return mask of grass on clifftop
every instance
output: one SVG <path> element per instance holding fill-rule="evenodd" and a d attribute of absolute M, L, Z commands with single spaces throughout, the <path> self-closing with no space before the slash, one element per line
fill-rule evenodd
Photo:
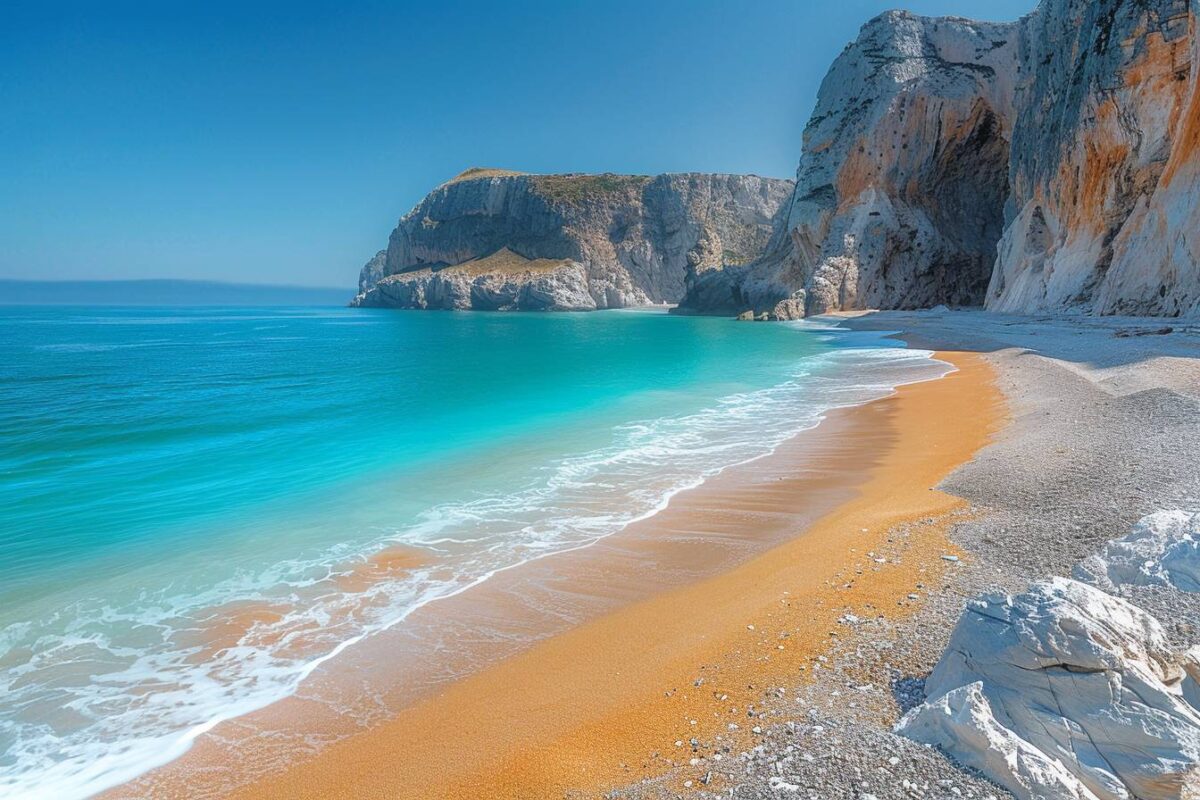
<path fill-rule="evenodd" d="M 635 176 L 606 173 L 598 175 L 577 174 L 536 176 L 532 181 L 538 193 L 550 200 L 577 205 L 587 200 L 619 195 L 632 190 L 639 190 L 652 179 L 648 176 Z"/>
<path fill-rule="evenodd" d="M 652 178 L 640 175 L 622 175 L 607 173 L 597 175 L 574 173 L 557 175 L 538 175 L 531 177 L 537 193 L 549 200 L 578 206 L 588 200 L 619 196 L 628 192 L 639 190 Z M 466 181 L 504 177 L 524 176 L 530 173 L 497 168 L 471 167 L 444 183 L 443 187 Z M 433 226 L 427 222 L 427 227 Z"/>
<path fill-rule="evenodd" d="M 458 264 L 447 269 L 465 272 L 472 277 L 487 274 L 516 274 L 534 272 L 550 272 L 569 263 L 567 259 L 529 259 L 514 252 L 505 247 L 490 255 Z"/>
<path fill-rule="evenodd" d="M 551 272 L 570 263 L 568 259 L 529 259 L 514 252 L 505 247 L 492 254 L 435 270 L 428 267 L 397 273 L 392 277 L 399 279 L 430 276 L 435 272 L 460 273 L 472 278 L 487 274 L 510 275 Z"/>
<path fill-rule="evenodd" d="M 449 185 L 460 182 L 469 180 L 500 177 L 508 177 L 519 176 L 527 174 L 522 172 L 497 168 L 477 167 L 471 167 L 458 174 L 443 185 Z"/>

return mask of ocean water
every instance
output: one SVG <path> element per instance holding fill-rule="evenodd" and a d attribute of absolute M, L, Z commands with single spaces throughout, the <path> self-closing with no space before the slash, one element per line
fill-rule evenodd
<path fill-rule="evenodd" d="M 205 729 L 290 695 L 312 670 L 371 633 L 401 624 L 415 608 L 478 585 L 499 570 L 588 545 L 662 509 L 674 495 L 731 466 L 762 457 L 836 408 L 888 395 L 898 384 L 941 377 L 950 367 L 877 334 L 851 333 L 809 323 L 760 325 L 638 311 L 562 315 L 398 312 L 328 308 L 159 308 L 3 307 L 0 315 L 0 797 L 85 797 L 179 756 Z M 407 555 L 404 570 L 366 569 L 373 555 L 398 549 Z"/>

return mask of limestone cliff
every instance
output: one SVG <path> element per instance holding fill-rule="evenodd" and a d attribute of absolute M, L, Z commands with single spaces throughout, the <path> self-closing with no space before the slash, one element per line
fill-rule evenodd
<path fill-rule="evenodd" d="M 820 91 L 816 109 L 806 129 L 795 193 L 764 256 L 744 267 L 700 275 L 680 305 L 696 312 L 773 311 L 784 317 L 842 309 L 918 307 L 946 303 L 1017 312 L 1046 310 L 1167 315 L 1200 315 L 1200 100 L 1197 96 L 1197 0 L 1044 0 L 1034 12 L 1014 23 L 996 24 L 891 12 L 872 20 L 836 60 Z"/>
<path fill-rule="evenodd" d="M 685 174 L 650 176 L 586 175 L 526 175 L 500 170 L 472 169 L 432 192 L 398 222 L 387 247 L 363 268 L 355 305 L 413 308 L 516 310 L 586 310 L 678 301 L 695 275 L 751 260 L 763 250 L 771 234 L 773 217 L 791 194 L 793 182 L 752 176 Z"/>
<path fill-rule="evenodd" d="M 1193 72 L 1195 11 L 1186 0 L 1123 1 L 1046 0 L 1021 26 L 1024 74 L 1012 148 L 1010 215 L 986 302 L 990 309 L 1021 312 L 1066 309 L 1103 313 L 1171 315 L 1196 314 L 1200 300 L 1200 233 L 1197 229 L 1196 138 L 1196 77 Z"/>
<path fill-rule="evenodd" d="M 751 307 L 766 312 L 790 297 L 810 313 L 855 307 L 918 307 L 943 303 L 980 303 L 990 275 L 992 256 L 1002 230 L 1012 89 L 1002 77 L 1011 66 L 1016 45 L 1008 27 L 953 19 L 933 20 L 893 11 L 866 24 L 858 40 L 840 55 L 822 84 L 816 109 L 806 129 L 796 188 L 786 218 L 767 255 L 749 268 L 726 276 L 712 275 L 683 304 L 690 307 L 703 292 L 699 311 L 723 311 Z M 712 308 L 717 297 L 726 305 Z"/>

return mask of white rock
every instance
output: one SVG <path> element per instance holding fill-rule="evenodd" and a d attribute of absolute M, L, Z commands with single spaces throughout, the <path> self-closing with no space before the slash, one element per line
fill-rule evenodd
<path fill-rule="evenodd" d="M 1124 584 L 1141 585 L 1171 585 L 1188 592 L 1200 592 L 1200 512 L 1174 510 L 1155 513 L 1141 519 L 1127 536 L 1111 541 L 1097 554 L 1080 563 L 1074 570 L 1074 577 L 1109 591 Z"/>
<path fill-rule="evenodd" d="M 1011 791 L 1019 798 L 1096 800 L 1097 795 L 1088 790 L 1059 760 L 1051 758 L 998 722 L 983 691 L 982 681 L 953 690 L 909 713 L 900 723 L 899 732 L 918 740 L 939 745 L 960 763 L 978 770 Z"/>
<path fill-rule="evenodd" d="M 1200 646 L 1193 646 L 1183 656 L 1183 666 L 1186 673 L 1182 686 L 1183 697 L 1192 707 L 1200 708 Z"/>
<path fill-rule="evenodd" d="M 906 714 L 896 729 L 914 740 L 941 747 L 959 761 L 981 771 L 1023 800 L 1162 800 L 1194 797 L 1200 790 L 1200 713 L 1194 705 L 1200 662 L 1194 653 L 1179 657 L 1171 651 L 1160 623 L 1133 605 L 1071 579 L 1056 578 L 1035 584 L 1022 596 L 990 596 L 971 602 L 953 632 L 949 646 L 927 682 L 929 701 Z"/>
<path fill-rule="evenodd" d="M 788 782 L 779 776 L 774 776 L 769 779 L 769 784 L 771 788 L 777 791 L 782 791 L 791 793 L 798 792 L 801 788 L 799 785 Z"/>

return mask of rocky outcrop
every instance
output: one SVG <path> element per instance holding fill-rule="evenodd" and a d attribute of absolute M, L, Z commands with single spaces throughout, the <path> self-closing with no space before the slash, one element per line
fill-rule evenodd
<path fill-rule="evenodd" d="M 475 293 L 417 278 L 412 290 L 376 291 L 388 276 L 459 265 L 507 249 L 527 259 L 571 262 L 583 268 L 591 301 L 598 308 L 679 301 L 681 312 L 736 314 L 748 310 L 784 319 L 835 310 L 981 304 L 995 311 L 1200 316 L 1200 73 L 1200 38 L 1196 34 L 1199 0 L 1043 0 L 1035 11 L 1014 23 L 990 23 L 889 12 L 869 22 L 833 64 L 807 128 L 793 192 L 784 182 L 751 177 L 702 175 L 628 176 L 528 176 L 501 170 L 473 169 L 436 190 L 399 223 L 381 264 L 376 258 L 363 270 L 357 304 L 390 305 L 410 297 L 451 298 L 455 304 Z M 587 308 L 565 294 L 552 305 Z"/>
<path fill-rule="evenodd" d="M 866 307 L 913 308 L 940 304 L 980 304 L 1002 230 L 1012 112 L 1012 86 L 1006 78 L 1015 60 L 1016 44 L 1010 26 L 953 19 L 935 20 L 892 11 L 871 21 L 835 62 L 820 89 L 816 108 L 806 130 L 794 197 L 765 257 L 747 269 L 711 277 L 683 305 L 716 312 L 711 297 L 730 305 L 773 311 L 780 302 L 802 305 L 807 313 Z"/>
<path fill-rule="evenodd" d="M 910 738 L 942 748 L 961 763 L 979 770 L 1024 800 L 1158 800 L 1194 798 L 1200 790 L 1200 712 L 1195 705 L 1200 668 L 1194 653 L 1174 653 L 1159 622 L 1133 605 L 1073 579 L 1057 578 L 1036 584 L 1019 596 L 990 596 L 971 602 L 954 630 L 948 648 L 926 684 L 928 700 L 902 718 L 897 730 Z"/>
<path fill-rule="evenodd" d="M 364 285 L 374 286 L 385 277 L 386 258 L 387 250 L 381 250 L 365 264 L 360 272 L 359 284 L 360 288 Z"/>
<path fill-rule="evenodd" d="M 984 304 L 993 311 L 1200 315 L 1200 97 L 1197 93 L 1197 0 L 1044 0 L 1034 12 L 1015 23 L 992 24 L 891 12 L 870 21 L 834 63 L 820 90 L 816 109 L 806 129 L 795 192 L 765 255 L 746 267 L 701 275 L 680 305 L 705 314 L 751 309 L 791 316 L 836 310 Z"/>
<path fill-rule="evenodd" d="M 1108 591 L 1115 591 L 1123 585 L 1171 586 L 1185 592 L 1200 592 L 1200 512 L 1173 510 L 1159 512 L 1142 518 L 1128 535 L 1111 541 L 1099 552 L 1077 565 L 1073 573 L 1075 578 Z"/>
<path fill-rule="evenodd" d="M 355 305 L 385 307 L 508 310 L 587 310 L 679 301 L 688 285 L 707 272 L 750 261 L 762 251 L 770 237 L 775 214 L 791 194 L 792 182 L 753 176 L 678 174 L 656 176 L 580 175 L 525 175 L 503 171 L 473 169 L 435 190 L 399 221 L 386 250 L 363 267 Z"/>
<path fill-rule="evenodd" d="M 590 293 L 587 272 L 581 264 L 570 260 L 526 259 L 505 248 L 490 256 L 438 269 L 424 268 L 379 278 L 354 302 L 361 307 L 460 310 L 501 310 L 582 311 L 596 309 L 597 305 Z"/>

